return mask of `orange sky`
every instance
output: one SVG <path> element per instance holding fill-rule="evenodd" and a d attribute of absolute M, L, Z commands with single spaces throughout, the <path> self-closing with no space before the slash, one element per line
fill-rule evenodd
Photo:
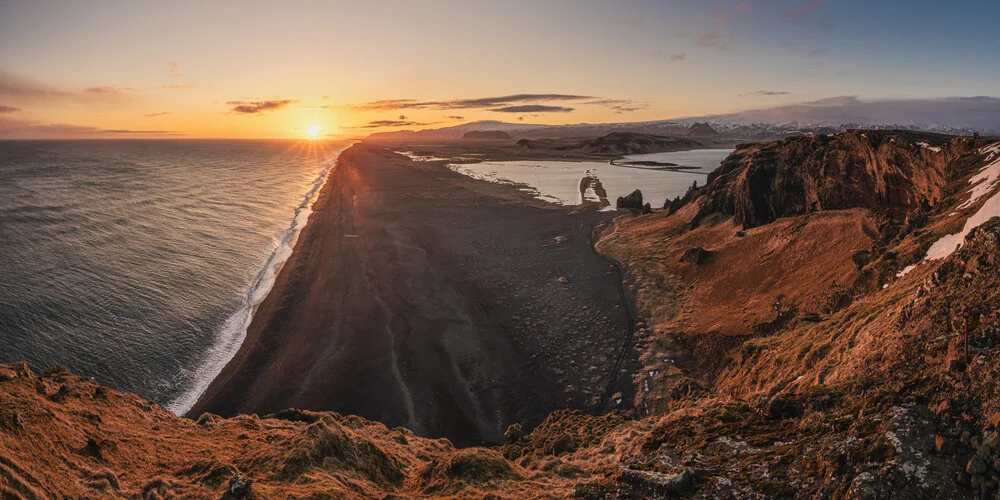
<path fill-rule="evenodd" d="M 77 137 L 303 137 L 309 124 L 321 125 L 323 135 L 356 137 L 377 131 L 439 127 L 480 120 L 551 124 L 638 121 L 713 114 L 850 95 L 878 98 L 1000 94 L 1000 69 L 991 50 L 996 35 L 988 16 L 963 19 L 959 33 L 943 29 L 949 16 L 963 15 L 947 6 L 846 1 L 762 0 L 677 1 L 513 0 L 505 3 L 471 0 L 400 1 L 196 1 L 146 2 L 95 0 L 84 2 L 0 2 L 0 138 Z M 940 70 L 926 70 L 932 60 Z"/>

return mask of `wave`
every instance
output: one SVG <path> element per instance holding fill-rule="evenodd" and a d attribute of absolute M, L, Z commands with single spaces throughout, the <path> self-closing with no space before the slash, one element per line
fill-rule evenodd
<path fill-rule="evenodd" d="M 342 149 L 336 155 L 319 174 L 295 211 L 290 226 L 279 235 L 277 247 L 273 250 L 246 291 L 242 306 L 229 317 L 218 331 L 213 343 L 208 349 L 199 366 L 194 370 L 190 386 L 178 396 L 166 404 L 165 408 L 178 415 L 183 415 L 190 410 L 212 382 L 232 359 L 238 351 L 246 337 L 247 329 L 259 304 L 267 295 L 273 286 L 278 273 L 291 254 L 301 229 L 305 226 L 319 192 L 326 182 L 329 174 L 335 166 Z"/>

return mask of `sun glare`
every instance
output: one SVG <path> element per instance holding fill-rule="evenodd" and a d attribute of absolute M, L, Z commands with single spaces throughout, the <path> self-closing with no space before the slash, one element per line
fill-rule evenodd
<path fill-rule="evenodd" d="M 310 138 L 314 139 L 318 137 L 321 131 L 321 126 L 316 124 L 312 124 L 314 125 L 309 125 L 306 129 L 307 134 Z"/>

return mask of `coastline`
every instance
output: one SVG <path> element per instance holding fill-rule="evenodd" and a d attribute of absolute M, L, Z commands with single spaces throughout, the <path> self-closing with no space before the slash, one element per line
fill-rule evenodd
<path fill-rule="evenodd" d="M 304 194 L 302 203 L 296 208 L 290 224 L 283 234 L 277 246 L 269 255 L 253 281 L 248 287 L 247 294 L 243 307 L 233 312 L 219 331 L 215 341 L 209 349 L 207 357 L 195 370 L 194 384 L 172 400 L 163 406 L 170 411 L 181 416 L 190 411 L 208 388 L 237 353 L 245 341 L 247 330 L 260 304 L 269 295 L 282 268 L 292 254 L 299 236 L 305 227 L 322 190 L 336 166 L 339 156 L 351 146 L 346 146 L 338 151 L 316 178 L 311 188 Z"/>
<path fill-rule="evenodd" d="M 291 407 L 349 413 L 465 444 L 499 442 L 508 423 L 536 424 L 553 409 L 572 408 L 595 412 L 629 405 L 633 354 L 622 364 L 621 353 L 630 350 L 630 323 L 613 266 L 593 250 L 593 230 L 613 215 L 553 206 L 511 187 L 468 178 L 441 165 L 414 162 L 379 145 L 361 142 L 343 151 L 320 192 L 295 247 L 254 316 L 242 345 L 187 414 L 193 418 L 206 411 L 223 415 L 276 412 Z M 606 395 L 617 392 L 627 395 L 610 402 Z"/>

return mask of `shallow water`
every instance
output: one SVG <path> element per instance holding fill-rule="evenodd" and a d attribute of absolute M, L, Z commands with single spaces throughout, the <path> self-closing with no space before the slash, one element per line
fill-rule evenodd
<path fill-rule="evenodd" d="M 253 305 L 263 298 L 306 218 L 313 195 L 344 144 L 271 141 L 20 141 L 0 143 L 0 289 L 0 362 L 26 360 L 37 370 L 56 363 L 122 390 L 132 391 L 176 411 L 184 411 L 240 346 Z"/>
<path fill-rule="evenodd" d="M 700 150 L 635 155 L 627 156 L 624 161 L 654 161 L 695 168 L 675 171 L 646 167 L 611 165 L 607 162 L 579 161 L 515 161 L 450 164 L 450 168 L 465 175 L 493 182 L 516 184 L 543 200 L 573 207 L 585 201 L 601 202 L 602 198 L 607 201 L 609 209 L 613 209 L 617 197 L 627 195 L 637 188 L 642 191 L 644 200 L 654 207 L 661 207 L 667 199 L 683 195 L 693 183 L 704 184 L 708 173 L 715 169 L 732 150 L 726 149 L 704 149 Z"/>

